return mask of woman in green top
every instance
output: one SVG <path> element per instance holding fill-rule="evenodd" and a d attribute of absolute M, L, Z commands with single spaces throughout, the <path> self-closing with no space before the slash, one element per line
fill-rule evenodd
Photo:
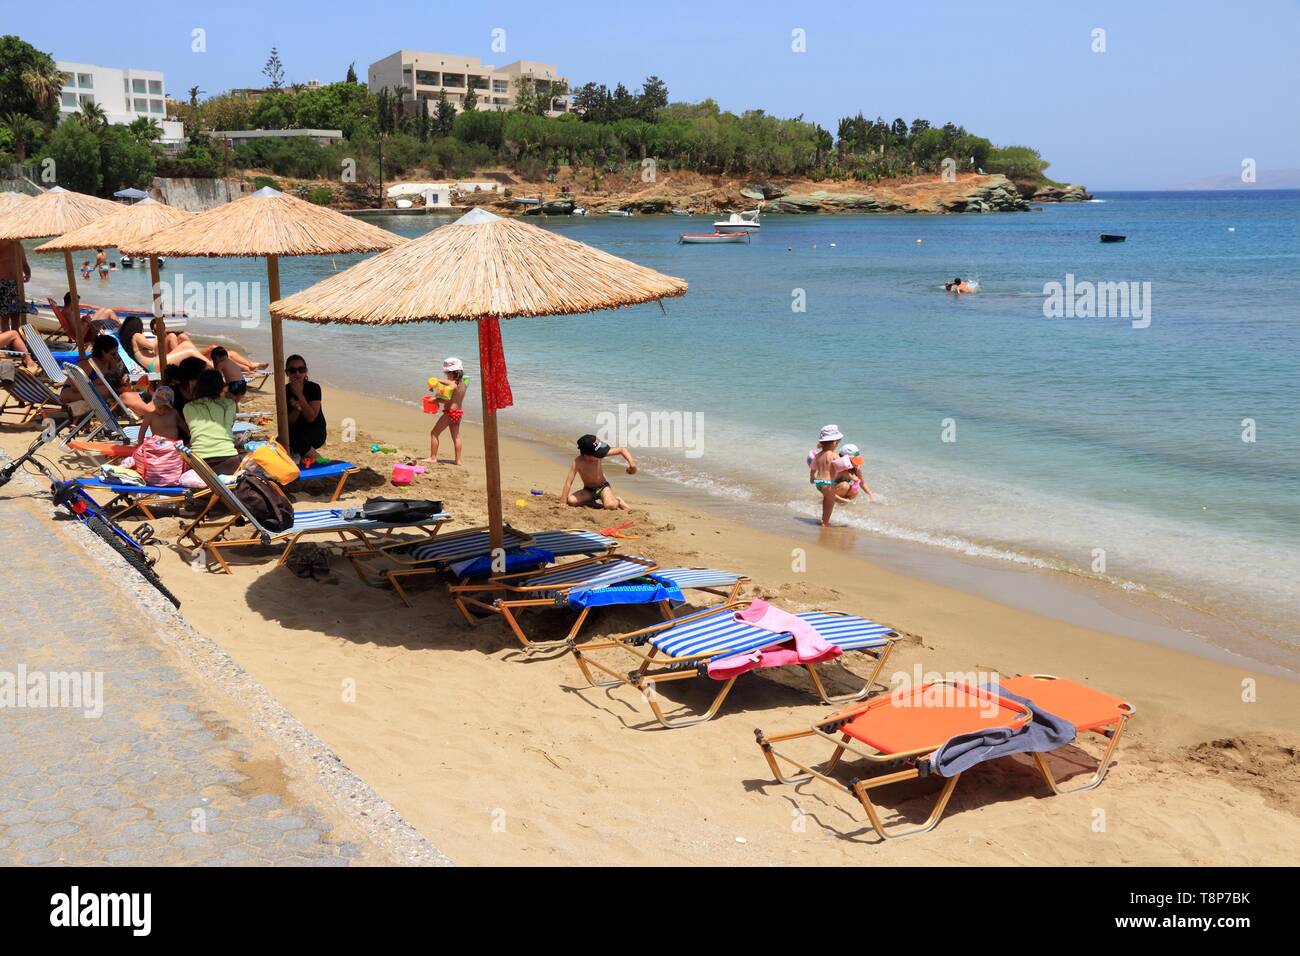
<path fill-rule="evenodd" d="M 236 406 L 232 400 L 222 397 L 226 384 L 220 372 L 210 368 L 204 370 L 196 380 L 192 399 L 185 403 L 183 412 L 191 437 L 190 447 L 193 455 L 202 459 L 218 475 L 232 475 L 238 470 L 243 456 L 238 453 L 233 440 L 233 426 L 236 419 Z"/>

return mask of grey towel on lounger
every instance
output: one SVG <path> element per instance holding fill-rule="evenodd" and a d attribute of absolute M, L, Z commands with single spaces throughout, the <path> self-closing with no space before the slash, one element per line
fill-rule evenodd
<path fill-rule="evenodd" d="M 1043 752 L 1053 750 L 1074 740 L 1077 733 L 1075 726 L 1067 721 L 1038 707 L 1029 699 L 995 688 L 986 688 L 1005 698 L 1028 706 L 1033 714 L 1032 722 L 1018 730 L 999 728 L 955 736 L 942 745 L 930 758 L 930 770 L 943 777 L 952 777 L 982 762 L 1017 753 Z"/>

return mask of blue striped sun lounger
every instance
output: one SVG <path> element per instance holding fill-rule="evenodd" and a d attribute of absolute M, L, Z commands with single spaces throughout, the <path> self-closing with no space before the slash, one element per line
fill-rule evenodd
<path fill-rule="evenodd" d="M 190 504 L 210 493 L 206 487 L 196 489 L 183 486 L 132 485 L 109 482 L 98 478 L 91 477 L 75 479 L 79 486 L 91 491 L 98 490 L 112 493 L 114 497 L 103 505 L 115 519 L 122 518 L 138 508 L 149 520 L 156 520 L 155 516 L 150 509 L 157 505 L 185 503 Z M 298 481 L 339 478 L 339 482 L 335 489 L 330 501 L 336 501 L 348 476 L 358 470 L 358 466 L 348 462 L 333 462 L 326 465 L 300 470 Z"/>
<path fill-rule="evenodd" d="M 66 411 L 60 402 L 59 397 L 47 384 L 23 367 L 16 367 L 12 381 L 0 381 L 0 388 L 4 393 L 3 401 L 0 405 L 0 414 L 17 412 L 21 413 L 20 422 L 24 424 L 41 415 L 65 415 Z"/>
<path fill-rule="evenodd" d="M 37 362 L 46 380 L 55 388 L 61 387 L 66 381 L 66 375 L 63 371 L 60 363 L 39 331 L 26 322 L 19 330 L 30 354 Z M 74 352 L 70 361 L 76 361 L 76 353 Z"/>
<path fill-rule="evenodd" d="M 722 594 L 721 588 L 728 587 L 733 598 L 748 580 L 745 576 L 717 570 L 680 568 L 662 569 L 649 560 L 633 556 L 606 555 L 555 567 L 539 574 L 535 572 L 500 576 L 478 584 L 453 585 L 450 590 L 462 613 L 471 624 L 476 622 L 469 608 L 502 615 L 526 650 L 572 645 L 593 607 L 655 603 L 666 618 L 673 618 L 673 607 L 684 602 L 682 587 L 702 589 Z M 578 616 L 566 637 L 557 641 L 540 642 L 529 639 L 519 624 L 518 614 L 527 607 L 565 607 L 579 610 Z"/>
<path fill-rule="evenodd" d="M 402 585 L 401 578 L 441 573 L 447 570 L 460 581 L 491 576 L 495 573 L 523 573 L 554 562 L 556 558 L 578 556 L 593 557 L 610 551 L 618 544 L 615 539 L 588 530 L 553 530 L 530 534 L 506 525 L 503 539 L 504 553 L 494 569 L 490 537 L 487 528 L 465 529 L 422 542 L 402 544 L 379 549 L 377 553 L 385 557 L 395 566 L 379 573 L 407 606 L 412 606 L 410 597 Z M 348 556 L 364 580 L 366 563 L 376 552 L 363 551 Z"/>
<path fill-rule="evenodd" d="M 721 679 L 721 686 L 709 707 L 701 713 L 675 717 L 664 714 L 656 687 L 666 682 L 709 676 L 709 663 L 769 648 L 783 641 L 780 635 L 735 618 L 736 612 L 749 606 L 749 602 L 728 603 L 684 618 L 655 625 L 616 638 L 591 641 L 574 647 L 575 657 L 588 682 L 595 687 L 630 686 L 639 691 L 662 726 L 674 729 L 706 721 L 716 715 L 743 669 Z M 859 700 L 871 693 L 898 636 L 889 626 L 853 615 L 836 612 L 814 611 L 795 615 L 809 624 L 827 641 L 845 651 L 862 651 L 874 662 L 870 674 L 856 691 L 841 695 L 829 695 L 814 663 L 798 663 L 806 669 L 817 693 L 826 704 Z M 591 656 L 592 651 L 619 650 L 630 654 L 641 663 L 633 671 L 622 672 Z"/>
<path fill-rule="evenodd" d="M 262 525 L 234 493 L 233 489 L 222 482 L 205 462 L 182 447 L 182 453 L 189 466 L 203 479 L 211 494 L 207 504 L 200 514 L 181 528 L 177 543 L 187 541 L 212 555 L 225 573 L 231 573 L 222 549 L 258 544 L 267 545 L 283 542 L 287 544 L 277 563 L 283 565 L 302 536 L 317 533 L 335 533 L 345 540 L 350 535 L 373 550 L 375 540 L 401 530 L 417 530 L 429 534 L 443 523 L 451 519 L 451 515 L 440 513 L 414 522 L 399 524 L 345 515 L 344 509 L 295 510 L 293 526 L 284 530 L 275 530 Z M 235 540 L 223 539 L 226 533 L 241 523 L 252 527 L 252 536 Z M 219 504 L 229 513 L 229 517 L 208 518 L 213 508 Z"/>

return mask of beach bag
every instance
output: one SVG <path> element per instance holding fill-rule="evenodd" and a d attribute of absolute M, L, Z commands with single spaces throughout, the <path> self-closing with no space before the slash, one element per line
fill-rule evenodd
<path fill-rule="evenodd" d="M 181 475 L 178 482 L 179 485 L 187 489 L 198 490 L 208 487 L 202 477 L 197 474 L 193 469 L 187 469 Z"/>
<path fill-rule="evenodd" d="M 5 358 L 0 360 L 0 381 L 11 385 L 16 380 L 17 362 L 11 359 Z"/>
<path fill-rule="evenodd" d="M 263 528 L 275 532 L 286 531 L 294 526 L 294 511 L 290 500 L 278 483 L 271 479 L 259 465 L 254 463 L 247 465 L 233 488 L 236 497 Z"/>
<path fill-rule="evenodd" d="M 251 452 L 250 459 L 264 470 L 266 474 L 283 486 L 298 480 L 300 473 L 299 467 L 281 445 L 274 441 L 266 441 Z"/>
<path fill-rule="evenodd" d="M 160 436 L 151 435 L 134 451 L 132 467 L 150 484 L 156 486 L 177 486 L 180 482 L 180 478 L 186 467 L 176 442 Z"/>
<path fill-rule="evenodd" d="M 442 513 L 442 502 L 420 499 L 371 498 L 366 501 L 362 509 L 362 514 L 366 519 L 395 524 L 407 524 L 427 521 L 431 518 Z"/>

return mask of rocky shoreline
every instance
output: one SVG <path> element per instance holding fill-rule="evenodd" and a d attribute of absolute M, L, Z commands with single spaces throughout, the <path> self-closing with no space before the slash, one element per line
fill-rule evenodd
<path fill-rule="evenodd" d="M 1002 175 L 966 174 L 951 182 L 936 178 L 907 182 L 893 182 L 853 188 L 835 188 L 841 184 L 791 183 L 706 184 L 692 189 L 693 184 L 665 182 L 660 189 L 637 184 L 640 188 L 612 190 L 607 194 L 570 193 L 547 196 L 545 188 L 529 194 L 528 187 L 512 190 L 513 196 L 472 197 L 500 211 L 520 215 L 570 215 L 575 208 L 586 208 L 593 213 L 625 208 L 640 214 L 659 214 L 682 208 L 706 215 L 755 207 L 772 214 L 824 215 L 845 214 L 940 214 L 1027 211 L 1042 203 L 1083 201 L 1092 198 L 1083 185 L 1019 184 Z M 514 196 L 535 196 L 542 201 L 536 206 L 519 208 Z"/>

